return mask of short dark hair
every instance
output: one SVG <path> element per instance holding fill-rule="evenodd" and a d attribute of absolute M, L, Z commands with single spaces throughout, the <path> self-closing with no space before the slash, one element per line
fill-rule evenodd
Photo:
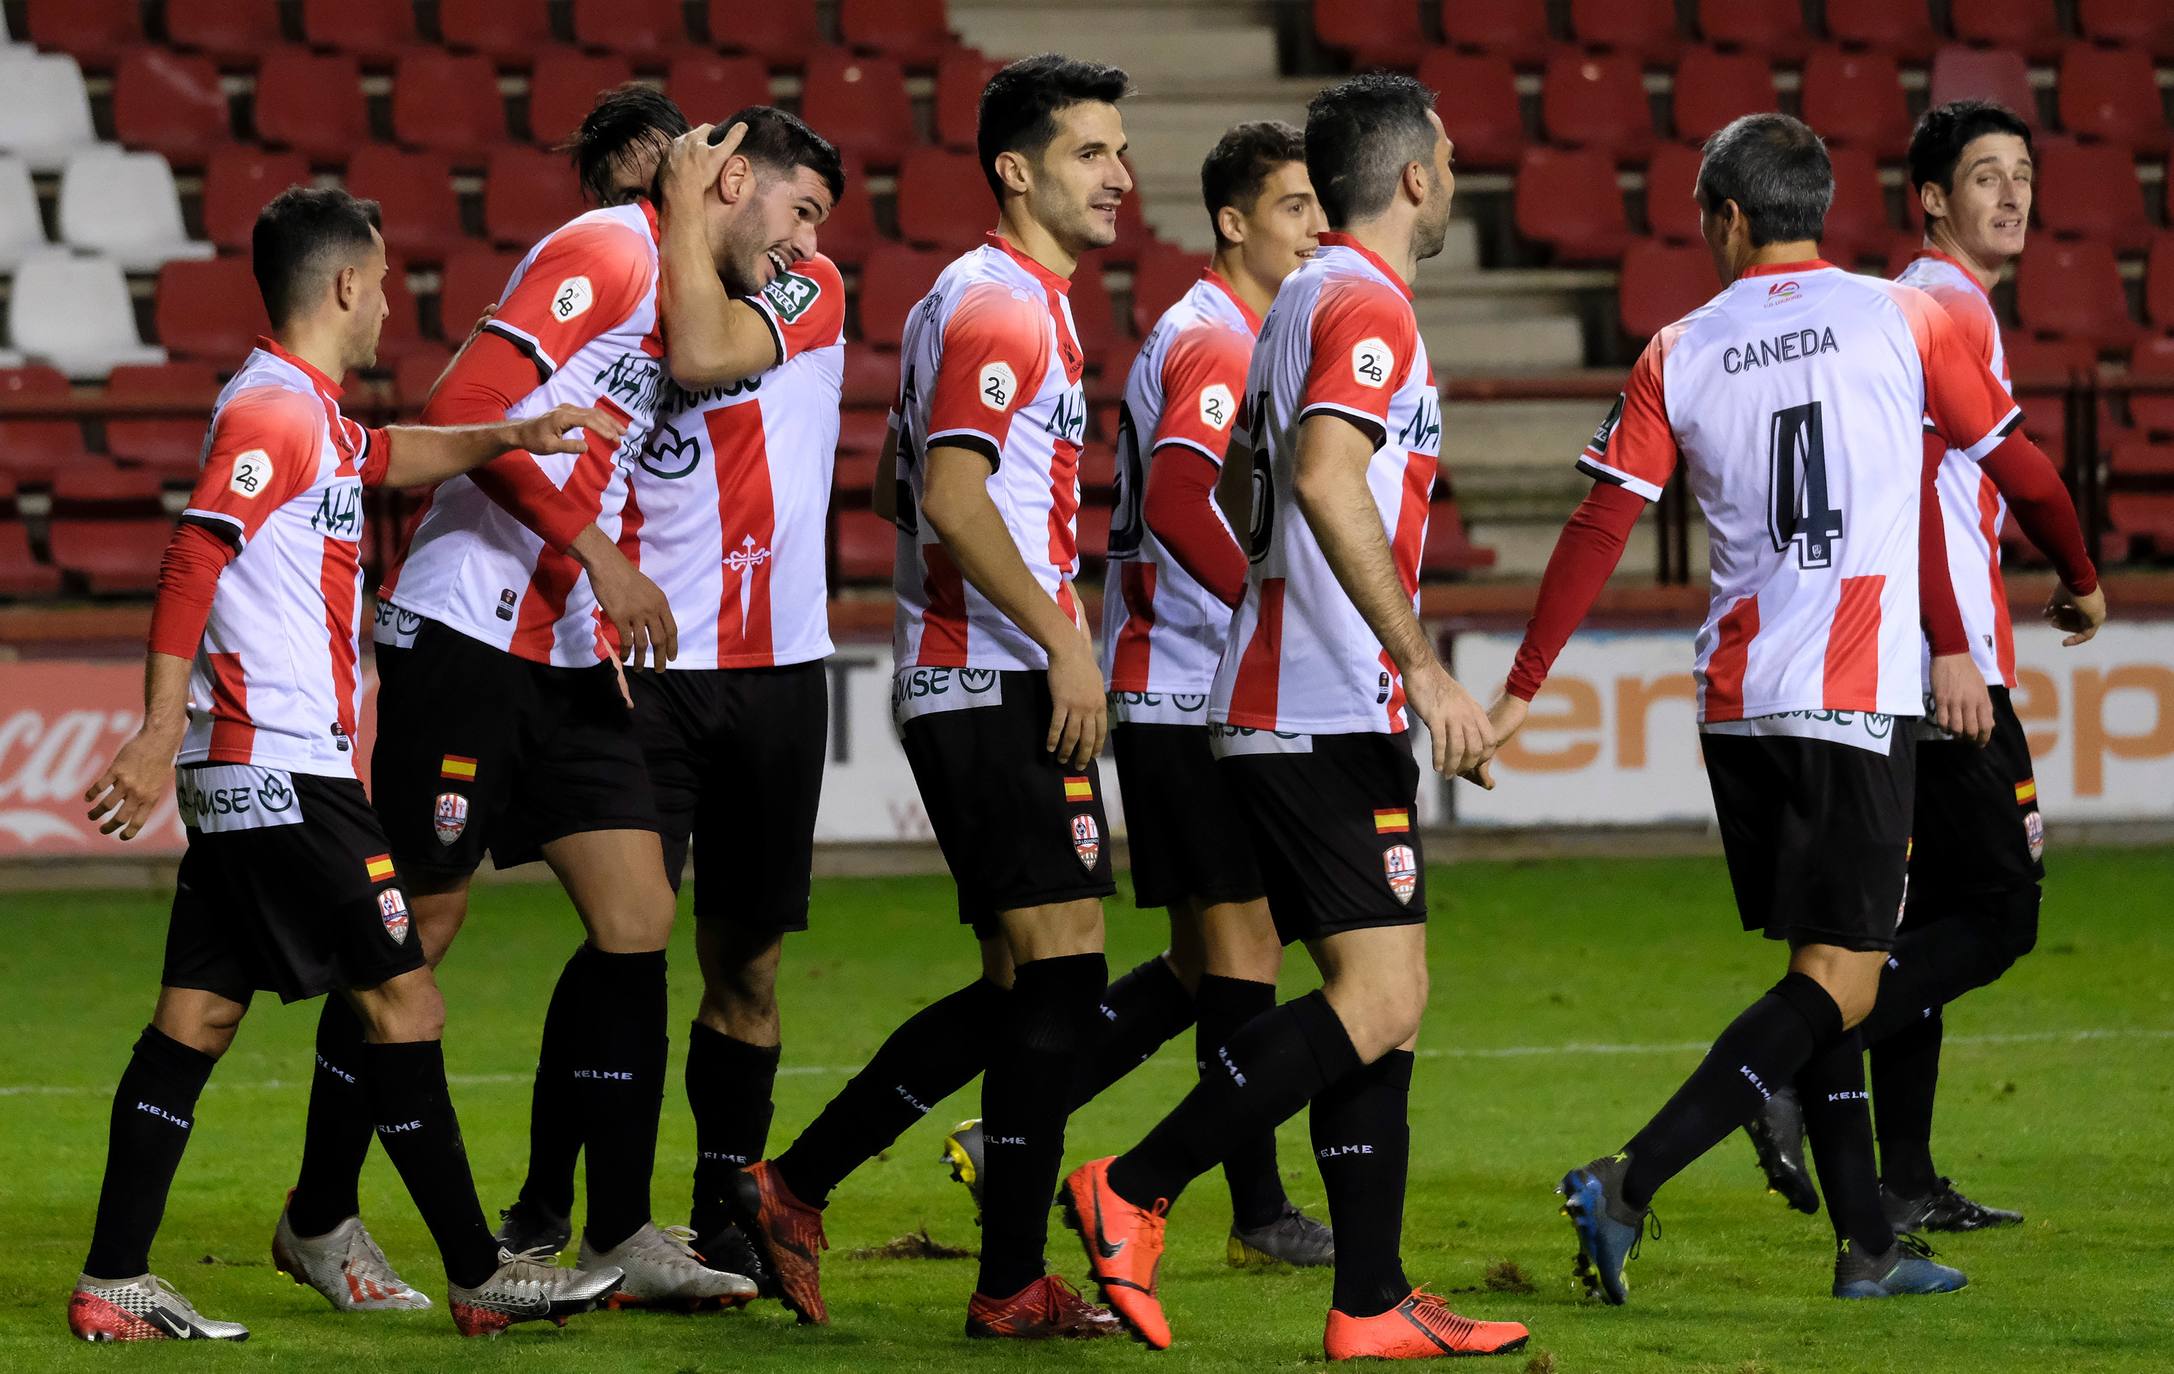
<path fill-rule="evenodd" d="M 1203 162 L 1201 173 L 1202 196 L 1213 227 L 1221 209 L 1226 206 L 1235 207 L 1243 214 L 1252 212 L 1269 177 L 1282 165 L 1305 161 L 1306 151 L 1304 133 L 1287 122 L 1269 120 L 1243 122 L 1228 129 Z M 1220 227 L 1216 227 L 1217 241 L 1222 242 Z"/>
<path fill-rule="evenodd" d="M 613 200 L 612 165 L 638 143 L 654 140 L 667 144 L 692 127 L 679 106 L 657 88 L 638 82 L 629 82 L 603 92 L 575 131 L 558 147 L 570 157 L 584 194 L 593 204 L 608 204 Z"/>
<path fill-rule="evenodd" d="M 1927 184 L 1935 183 L 1952 192 L 1954 175 L 1968 143 L 1989 133 L 2019 136 L 2028 150 L 2032 148 L 2031 127 L 2016 113 L 1996 102 L 1964 98 L 1928 108 L 1915 125 L 1908 149 L 1907 164 L 1911 187 L 1919 191 Z"/>
<path fill-rule="evenodd" d="M 1312 184 L 1331 228 L 1381 214 L 1391 203 L 1404 168 L 1413 161 L 1432 163 L 1436 134 L 1428 115 L 1434 107 L 1437 93 L 1411 77 L 1392 73 L 1369 73 L 1344 79 L 1317 93 L 1307 107 L 1305 155 Z"/>
<path fill-rule="evenodd" d="M 270 323 L 276 329 L 283 328 L 314 284 L 315 278 L 345 259 L 368 250 L 381 221 L 379 204 L 373 200 L 360 200 L 338 187 L 292 186 L 272 199 L 260 212 L 252 231 L 252 268 Z"/>
<path fill-rule="evenodd" d="M 798 117 L 776 107 L 764 105 L 744 108 L 716 124 L 710 141 L 718 142 L 735 123 L 747 123 L 748 131 L 738 150 L 739 154 L 774 171 L 787 174 L 801 166 L 814 171 L 825 181 L 834 203 L 843 197 L 845 181 L 842 159 L 838 149 Z"/>
<path fill-rule="evenodd" d="M 1707 138 L 1695 187 L 1700 205 L 1710 213 L 1717 213 L 1725 202 L 1734 201 L 1748 220 L 1752 246 L 1820 238 L 1835 186 L 1830 161 L 1823 140 L 1804 122 L 1782 113 L 1766 112 L 1741 116 Z"/>
<path fill-rule="evenodd" d="M 1011 150 L 1037 159 L 1056 135 L 1055 115 L 1074 105 L 1091 102 L 1116 103 L 1128 93 L 1131 80 L 1125 71 L 1115 66 L 1046 53 L 1012 62 L 997 72 L 987 83 L 980 98 L 977 121 L 977 151 L 986 179 L 1001 206 L 1004 186 L 993 165 L 997 156 Z"/>

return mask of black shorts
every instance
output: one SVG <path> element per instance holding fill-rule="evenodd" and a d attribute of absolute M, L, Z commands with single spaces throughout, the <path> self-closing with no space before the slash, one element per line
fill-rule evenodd
<path fill-rule="evenodd" d="M 379 721 L 372 763 L 372 793 L 398 865 L 413 874 L 459 876 L 474 872 L 488 848 L 500 868 L 536 859 L 542 846 L 569 835 L 603 830 L 659 828 L 650 783 L 631 714 L 621 699 L 612 664 L 573 668 L 537 664 L 425 619 L 409 648 L 378 646 Z"/>
<path fill-rule="evenodd" d="M 1136 905 L 1143 908 L 1165 907 L 1188 898 L 1204 903 L 1241 903 L 1259 898 L 1264 891 L 1247 824 L 1211 751 L 1207 725 L 1123 722 L 1111 727 L 1112 747 L 1125 806 L 1130 863 Z"/>
<path fill-rule="evenodd" d="M 1284 943 L 1317 939 L 1349 930 L 1424 923 L 1427 912 L 1423 846 L 1415 824 L 1419 769 L 1406 734 L 1315 734 L 1307 752 L 1233 752 L 1258 733 L 1215 725 L 1220 767 L 1246 818 L 1277 933 Z"/>
<path fill-rule="evenodd" d="M 344 988 L 369 988 L 425 965 L 382 830 L 359 781 L 235 765 L 187 765 L 176 771 L 177 800 L 189 829 L 170 918 L 161 979 L 166 986 L 207 990 L 245 1005 L 256 990 L 272 991 L 289 1003 Z"/>
<path fill-rule="evenodd" d="M 2029 886 L 2043 880 L 2044 831 L 2028 744 L 2007 688 L 1990 688 L 1995 723 L 1991 741 L 1981 749 L 1964 740 L 1924 739 L 1915 746 L 1918 772 L 1909 875 L 1913 920 L 1932 909 L 1956 904 L 1960 900 Z"/>
<path fill-rule="evenodd" d="M 901 728 L 903 746 L 933 831 L 957 885 L 959 918 L 984 940 L 1000 933 L 994 919 L 1002 912 L 1109 895 L 1114 892 L 1109 836 L 1096 763 L 1075 770 L 1044 747 L 1053 706 L 1045 671 L 1009 671 L 993 674 L 999 703 L 923 714 L 906 719 Z M 940 675 L 990 677 L 978 670 L 916 669 L 914 680 L 926 686 Z"/>
<path fill-rule="evenodd" d="M 634 719 L 658 807 L 668 876 L 677 891 L 691 843 L 696 873 L 694 915 L 769 931 L 799 931 L 807 929 L 814 836 L 828 742 L 827 670 L 822 660 L 780 667 L 664 671 L 633 674 Z"/>
<path fill-rule="evenodd" d="M 1892 950 L 1907 885 L 1915 756 L 1908 718 L 1895 718 L 1887 754 L 1822 739 L 1702 733 L 1700 737 L 1735 898 L 1743 927 L 1792 944 L 1819 943 L 1856 951 Z"/>

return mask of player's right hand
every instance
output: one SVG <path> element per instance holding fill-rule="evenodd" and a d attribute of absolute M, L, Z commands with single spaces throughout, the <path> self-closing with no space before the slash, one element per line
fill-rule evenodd
<path fill-rule="evenodd" d="M 1060 645 L 1050 654 L 1049 679 L 1053 710 L 1045 745 L 1066 766 L 1084 767 L 1100 753 L 1107 727 L 1107 702 L 1102 675 L 1084 631 L 1074 643 Z"/>
<path fill-rule="evenodd" d="M 1931 681 L 1935 723 L 1949 734 L 1982 747 L 1989 742 L 1993 731 L 1994 719 L 1988 691 L 1981 674 L 1968 653 L 1935 656 L 1931 662 Z"/>
<path fill-rule="evenodd" d="M 1499 753 L 1522 728 L 1529 710 L 1529 702 L 1504 691 L 1489 709 L 1488 719 L 1494 734 L 1494 752 Z M 1465 780 L 1490 791 L 1495 785 L 1491 770 L 1492 754 L 1475 767 L 1458 774 Z"/>
<path fill-rule="evenodd" d="M 2057 586 L 2043 613 L 2046 621 L 2057 629 L 2068 632 L 2062 643 L 2064 647 L 2072 647 L 2089 641 L 2106 619 L 2108 612 L 2104 590 L 2102 585 L 2080 597 L 2064 586 Z"/>
<path fill-rule="evenodd" d="M 178 741 L 153 732 L 147 727 L 122 746 L 110 764 L 83 795 L 92 806 L 87 814 L 92 821 L 103 820 L 99 833 L 109 835 L 119 831 L 123 842 L 136 838 L 170 785 Z"/>
<path fill-rule="evenodd" d="M 1465 688 L 1453 678 L 1437 659 L 1404 676 L 1408 708 L 1426 724 L 1432 742 L 1434 771 L 1448 778 L 1476 769 L 1493 755 L 1497 743 L 1487 714 Z"/>
<path fill-rule="evenodd" d="M 587 570 L 600 608 L 618 631 L 621 661 L 637 669 L 647 665 L 660 670 L 677 655 L 676 623 L 666 596 L 656 584 L 615 549 Z"/>
<path fill-rule="evenodd" d="M 601 440 L 608 447 L 616 444 L 626 431 L 624 423 L 599 407 L 562 404 L 538 415 L 511 424 L 514 442 L 511 446 L 533 453 L 579 454 L 586 451 L 589 436 Z"/>
<path fill-rule="evenodd" d="M 661 176 L 661 188 L 666 207 L 697 205 L 717 181 L 727 160 L 736 152 L 748 131 L 745 122 L 733 125 L 715 143 L 711 142 L 714 125 L 702 124 L 675 139 L 667 153 Z"/>

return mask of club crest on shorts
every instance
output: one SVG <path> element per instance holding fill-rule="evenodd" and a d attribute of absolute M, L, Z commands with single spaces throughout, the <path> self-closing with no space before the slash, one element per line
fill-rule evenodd
<path fill-rule="evenodd" d="M 2024 824 L 2030 857 L 2035 862 L 2041 861 L 2045 846 L 2045 832 L 2042 814 L 2034 809 L 2026 813 Z"/>
<path fill-rule="evenodd" d="M 1392 892 L 1400 903 L 1408 905 L 1416 890 L 1419 874 L 1415 853 L 1409 844 L 1395 844 L 1383 849 L 1383 860 L 1385 877 Z"/>
<path fill-rule="evenodd" d="M 388 887 L 377 894 L 381 919 L 388 933 L 396 944 L 404 944 L 410 930 L 410 918 L 401 891 L 396 887 Z"/>
<path fill-rule="evenodd" d="M 1073 816 L 1070 823 L 1073 847 L 1083 867 L 1091 871 L 1095 867 L 1101 852 L 1101 839 L 1095 818 L 1090 814 L 1083 813 Z"/>
<path fill-rule="evenodd" d="M 437 794 L 434 809 L 434 831 L 441 845 L 451 846 L 464 832 L 468 817 L 468 801 L 464 795 L 453 792 Z"/>

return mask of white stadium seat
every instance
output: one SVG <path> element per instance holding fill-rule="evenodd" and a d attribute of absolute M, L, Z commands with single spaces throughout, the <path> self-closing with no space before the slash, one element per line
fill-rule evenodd
<path fill-rule="evenodd" d="M 69 158 L 59 190 L 58 226 L 61 239 L 72 247 L 100 252 L 114 260 L 127 272 L 151 272 L 171 260 L 209 258 L 216 252 L 213 244 L 188 239 L 171 169 L 162 155 L 154 152 L 129 152 L 112 145 L 102 145 Z"/>
<path fill-rule="evenodd" d="M 61 54 L 0 55 L 0 151 L 20 155 L 35 172 L 59 171 L 72 153 L 98 143 L 82 72 L 73 58 Z"/>
<path fill-rule="evenodd" d="M 11 271 L 26 258 L 49 247 L 29 167 L 18 157 L 0 153 L 0 272 Z"/>
<path fill-rule="evenodd" d="M 17 351 L 48 363 L 75 379 L 101 379 L 116 365 L 166 362 L 166 350 L 141 342 L 125 276 L 118 265 L 104 258 L 75 256 L 62 251 L 48 251 L 25 260 L 15 274 L 8 310 L 8 333 Z"/>

